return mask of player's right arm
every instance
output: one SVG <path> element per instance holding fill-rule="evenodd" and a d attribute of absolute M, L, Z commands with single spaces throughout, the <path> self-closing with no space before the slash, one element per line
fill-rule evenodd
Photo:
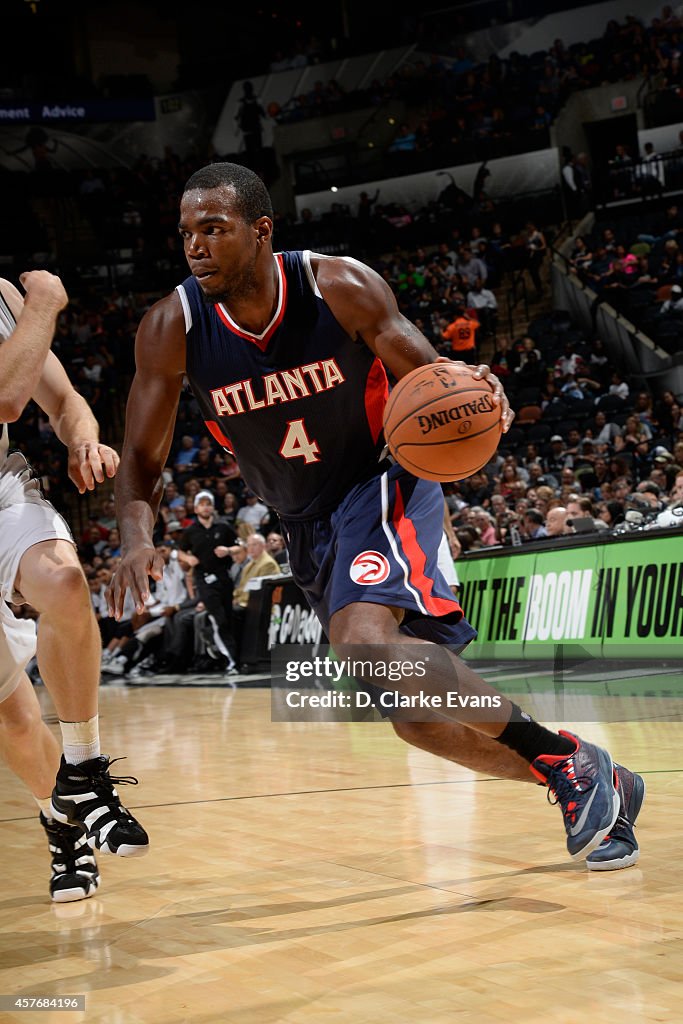
<path fill-rule="evenodd" d="M 164 561 L 154 548 L 152 534 L 163 492 L 163 472 L 172 442 L 176 413 L 185 370 L 186 342 L 184 319 L 179 297 L 174 293 L 155 304 L 145 315 L 137 331 L 135 352 L 136 372 L 127 404 L 125 436 L 115 491 L 118 523 L 121 534 L 122 558 L 107 593 L 110 614 L 120 619 L 126 590 L 130 589 L 139 613 L 149 596 L 149 578 L 162 579 Z"/>
<path fill-rule="evenodd" d="M 24 298 L 10 282 L 0 279 L 0 291 L 16 322 L 16 326 L 10 337 L 0 345 L 0 422 L 14 422 L 19 418 L 37 387 L 54 336 L 58 314 L 68 303 L 68 297 L 60 279 L 46 271 L 32 271 L 21 275 L 20 279 L 26 293 Z"/>

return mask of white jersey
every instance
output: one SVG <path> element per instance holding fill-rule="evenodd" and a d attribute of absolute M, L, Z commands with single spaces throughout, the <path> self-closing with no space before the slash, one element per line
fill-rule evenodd
<path fill-rule="evenodd" d="M 0 290 L 0 342 L 10 336 L 16 325 L 15 319 Z M 0 433 L 0 462 L 6 456 L 9 443 L 8 431 L 7 424 L 3 424 Z"/>
<path fill-rule="evenodd" d="M 31 547 L 44 541 L 60 539 L 73 542 L 68 527 L 62 518 L 43 496 L 23 455 L 19 451 L 8 455 L 9 440 L 7 424 L 2 423 L 0 434 L 0 703 L 14 692 L 22 677 L 23 669 L 36 651 L 36 624 L 30 619 L 16 619 L 9 606 L 10 602 L 22 603 L 23 596 L 15 592 L 14 585 L 22 556 Z M 11 335 L 16 326 L 16 320 L 0 290 L 0 344 Z"/>
<path fill-rule="evenodd" d="M 7 424 L 2 424 L 0 435 L 0 510 L 15 504 L 39 503 L 43 500 L 38 482 L 35 478 L 23 455 L 17 451 L 8 456 L 9 436 Z M 0 289 L 0 344 L 11 335 L 16 326 L 16 320 Z"/>

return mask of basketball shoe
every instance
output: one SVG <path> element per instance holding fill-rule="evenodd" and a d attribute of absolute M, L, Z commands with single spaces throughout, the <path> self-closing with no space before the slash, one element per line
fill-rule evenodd
<path fill-rule="evenodd" d="M 52 874 L 49 885 L 52 901 L 60 903 L 73 902 L 93 896 L 99 886 L 100 878 L 95 858 L 81 829 L 47 818 L 40 812 L 40 821 L 47 835 L 51 859 Z"/>
<path fill-rule="evenodd" d="M 619 813 L 615 824 L 599 846 L 586 858 L 586 865 L 589 870 L 598 871 L 617 870 L 635 864 L 639 858 L 639 847 L 634 832 L 634 826 L 645 796 L 645 783 L 641 776 L 632 772 L 620 765 L 614 764 L 617 780 L 617 788 L 620 798 Z"/>
<path fill-rule="evenodd" d="M 619 810 L 620 798 L 615 786 L 613 762 L 609 753 L 601 748 L 581 740 L 569 732 L 560 729 L 560 734 L 575 742 L 577 749 L 570 755 L 541 755 L 532 762 L 530 769 L 541 782 L 545 783 L 562 810 L 567 838 L 567 850 L 573 858 L 584 857 L 597 848 L 615 823 Z"/>
<path fill-rule="evenodd" d="M 52 796 L 52 814 L 58 821 L 79 827 L 85 834 L 88 845 L 105 853 L 112 853 L 122 857 L 130 857 L 144 855 L 149 849 L 148 836 L 144 829 L 121 803 L 114 784 L 137 784 L 138 780 L 132 777 L 113 778 L 109 773 L 109 768 L 115 762 L 104 755 L 76 765 L 68 764 L 63 757 Z"/>

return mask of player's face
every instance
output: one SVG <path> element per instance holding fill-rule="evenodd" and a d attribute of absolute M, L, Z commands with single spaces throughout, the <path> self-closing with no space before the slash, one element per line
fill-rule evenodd
<path fill-rule="evenodd" d="M 273 225 L 268 218 L 261 218 L 253 224 L 247 224 L 237 209 L 233 190 L 227 186 L 211 189 L 197 189 L 185 193 L 181 199 L 179 228 L 187 261 L 207 300 L 214 302 L 238 299 L 256 291 L 256 262 L 264 237 L 269 240 Z"/>

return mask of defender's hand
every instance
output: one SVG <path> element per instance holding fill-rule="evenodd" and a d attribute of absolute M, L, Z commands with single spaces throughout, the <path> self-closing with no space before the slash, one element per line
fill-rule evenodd
<path fill-rule="evenodd" d="M 20 274 L 20 282 L 25 291 L 25 301 L 32 306 L 39 304 L 50 313 L 56 316 L 60 311 L 68 305 L 69 299 L 60 278 L 44 270 L 35 270 Z"/>
<path fill-rule="evenodd" d="M 106 591 L 106 597 L 110 615 L 119 621 L 122 615 L 125 595 L 129 588 L 134 601 L 136 614 L 141 614 L 150 595 L 149 576 L 158 581 L 163 577 L 164 562 L 162 556 L 152 545 L 132 549 L 121 560 Z"/>
<path fill-rule="evenodd" d="M 481 364 L 475 367 L 461 361 L 452 360 L 447 357 L 439 356 L 436 361 L 454 363 L 460 372 L 471 374 L 474 380 L 486 379 L 493 386 L 493 398 L 495 403 L 501 406 L 502 429 L 504 433 L 508 431 L 516 415 L 511 409 L 501 381 L 494 375 L 486 364 Z"/>
<path fill-rule="evenodd" d="M 110 447 L 95 441 L 81 441 L 69 447 L 68 470 L 68 475 L 77 488 L 80 494 L 94 490 L 97 484 L 104 482 L 105 476 L 112 479 L 115 475 L 119 464 L 119 454 Z"/>

